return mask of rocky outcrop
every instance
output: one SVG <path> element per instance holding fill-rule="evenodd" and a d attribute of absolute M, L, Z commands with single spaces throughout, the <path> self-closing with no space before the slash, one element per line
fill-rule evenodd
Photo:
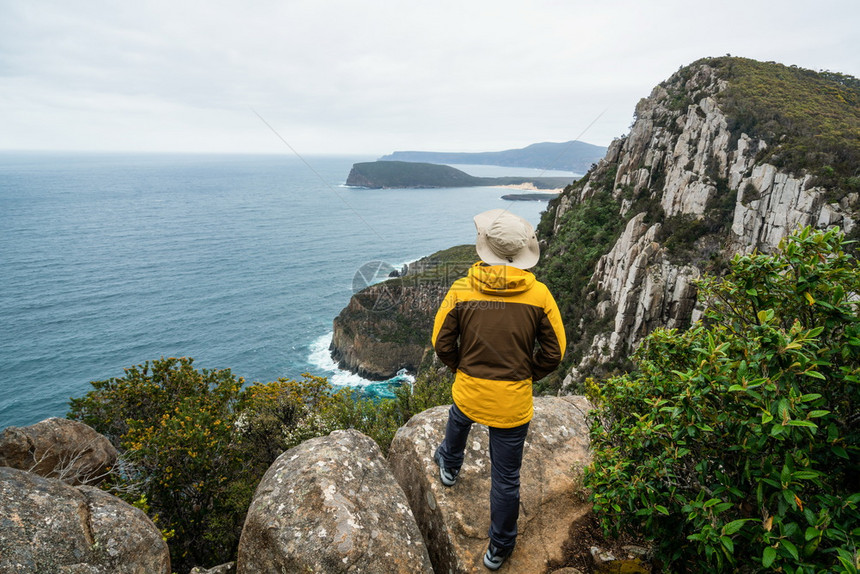
<path fill-rule="evenodd" d="M 810 185 L 813 179 L 811 175 L 796 177 L 780 172 L 772 165 L 754 165 L 745 175 L 732 165 L 732 181 L 737 181 L 739 193 L 732 223 L 732 235 L 733 247 L 739 251 L 749 252 L 756 248 L 765 251 L 772 250 L 783 237 L 800 227 L 810 225 L 821 228 L 837 226 L 850 233 L 857 224 L 857 217 L 860 206 L 857 193 L 848 194 L 837 204 L 826 203 L 823 199 L 823 190 Z"/>
<path fill-rule="evenodd" d="M 171 573 L 168 549 L 158 529 L 144 513 L 111 495 L 90 486 L 73 487 L 58 480 L 45 478 L 32 473 L 0 466 L 0 574 L 33 574 L 47 572 L 85 574 L 165 574 Z"/>
<path fill-rule="evenodd" d="M 446 291 L 440 286 L 420 286 L 399 278 L 370 286 L 352 297 L 347 305 L 333 321 L 333 335 L 330 349 L 332 357 L 340 367 L 372 380 L 385 380 L 393 377 L 402 369 L 412 372 L 417 371 L 429 342 L 430 320 L 434 311 L 431 307 L 440 303 Z"/>
<path fill-rule="evenodd" d="M 490 471 L 487 427 L 475 425 L 470 434 L 464 464 L 455 486 L 448 488 L 441 486 L 433 459 L 434 450 L 443 438 L 449 407 L 435 407 L 415 416 L 397 432 L 390 449 L 389 460 L 393 472 L 404 491 L 427 544 L 435 572 L 455 573 L 484 572 L 482 557 L 488 543 Z M 590 510 L 580 489 L 581 470 L 590 460 L 586 414 L 590 407 L 585 398 L 572 396 L 560 398 L 535 398 L 535 410 L 525 447 L 521 477 L 521 507 L 517 548 L 505 566 L 505 571 L 525 574 L 545 572 L 548 561 L 560 560 L 569 525 L 577 518 Z"/>
<path fill-rule="evenodd" d="M 31 472 L 46 477 L 59 479 L 72 485 L 87 484 L 96 484 L 102 480 L 108 471 L 116 462 L 118 453 L 108 439 L 83 423 L 59 418 L 50 418 L 26 427 L 6 427 L 0 435 L 0 465 Z"/>
<path fill-rule="evenodd" d="M 340 367 L 372 380 L 384 380 L 394 377 L 402 368 L 413 373 L 417 371 L 429 346 L 434 314 L 454 280 L 464 275 L 469 266 L 477 260 L 473 245 L 463 245 L 444 250 L 409 264 L 401 276 L 365 287 L 352 296 L 348 304 L 334 320 L 331 354 Z"/>
<path fill-rule="evenodd" d="M 567 383 L 589 372 L 596 363 L 608 363 L 625 354 L 656 327 L 682 328 L 692 320 L 697 298 L 695 282 L 702 274 L 696 265 L 671 263 L 657 239 L 661 227 L 660 222 L 650 226 L 644 222 L 645 214 L 641 212 L 630 220 L 621 236 L 609 252 L 600 258 L 592 278 L 592 283 L 595 288 L 609 294 L 609 298 L 596 306 L 598 318 L 612 312 L 611 330 L 597 334 L 584 358 L 567 378 Z"/>
<path fill-rule="evenodd" d="M 394 377 L 402 368 L 413 373 L 417 371 L 429 343 L 433 315 L 448 289 L 440 284 L 422 284 L 409 278 L 398 278 L 368 287 L 351 298 L 348 304 L 333 321 L 333 335 L 330 349 L 333 359 L 338 362 L 340 368 L 354 372 L 365 378 L 373 380 L 384 380 Z"/>
<path fill-rule="evenodd" d="M 266 473 L 257 489 L 246 519 L 238 551 L 237 570 L 239 574 L 267 574 L 273 572 L 413 573 L 431 571 L 429 558 L 420 533 L 403 492 L 393 478 L 378 446 L 370 439 L 356 431 L 334 431 L 330 436 L 309 440 L 281 455 Z"/>
<path fill-rule="evenodd" d="M 612 248 L 596 264 L 589 288 L 604 294 L 597 306 L 597 321 L 610 326 L 584 343 L 585 351 L 565 380 L 565 388 L 571 388 L 599 365 L 624 360 L 641 340 L 656 327 L 683 327 L 697 318 L 695 281 L 705 270 L 712 271 L 737 252 L 772 251 L 783 237 L 803 226 L 829 227 L 835 225 L 850 233 L 856 225 L 860 205 L 856 193 L 847 194 L 838 202 L 829 202 L 826 189 L 815 185 L 816 179 L 809 173 L 790 173 L 762 160 L 769 144 L 738 131 L 737 122 L 728 117 L 721 104 L 730 84 L 706 60 L 678 72 L 637 104 L 634 123 L 628 136 L 613 142 L 604 158 L 584 179 L 584 184 L 567 189 L 546 213 L 555 236 L 564 224 L 565 213 L 573 206 L 599 193 L 611 193 L 619 203 L 619 216 L 630 220 Z M 569 329 L 575 334 L 586 331 L 584 324 Z"/>

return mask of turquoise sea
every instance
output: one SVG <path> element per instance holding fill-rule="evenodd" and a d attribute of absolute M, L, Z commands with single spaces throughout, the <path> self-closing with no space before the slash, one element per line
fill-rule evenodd
<path fill-rule="evenodd" d="M 499 197 L 509 189 L 366 190 L 343 186 L 352 164 L 375 157 L 294 156 L 22 153 L 2 152 L 0 160 L 0 428 L 32 424 L 50 416 L 65 416 L 69 398 L 86 394 L 90 381 L 122 376 L 124 368 L 164 356 L 193 356 L 197 368 L 229 368 L 248 382 L 300 377 L 305 372 L 329 377 L 332 383 L 363 388 L 370 395 L 385 395 L 396 381 L 374 383 L 337 369 L 328 353 L 333 319 L 349 301 L 357 272 L 368 262 L 382 261 L 396 267 L 438 250 L 474 240 L 473 214 L 504 206 L 536 224 L 546 202 L 506 202 Z M 457 166 L 476 175 L 519 175 L 538 171 L 476 166 Z"/>

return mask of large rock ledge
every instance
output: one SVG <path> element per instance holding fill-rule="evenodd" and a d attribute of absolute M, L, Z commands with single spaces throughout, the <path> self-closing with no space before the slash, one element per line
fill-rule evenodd
<path fill-rule="evenodd" d="M 436 572 L 453 574 L 485 572 L 481 559 L 488 543 L 490 470 L 487 427 L 474 425 L 461 477 L 453 488 L 442 487 L 431 455 L 443 437 L 449 406 L 440 406 L 418 414 L 396 433 L 387 464 L 375 443 L 355 430 L 335 431 L 328 436 L 310 440 L 282 454 L 265 475 L 258 488 L 247 517 L 240 544 L 237 565 L 238 574 L 278 572 L 312 572 L 375 573 Z M 516 550 L 501 571 L 522 574 L 544 574 L 550 562 L 562 561 L 570 524 L 591 510 L 580 490 L 581 470 L 590 460 L 586 414 L 591 407 L 585 397 L 548 397 L 535 399 L 535 414 L 526 443 L 522 473 L 520 533 Z"/>
<path fill-rule="evenodd" d="M 447 573 L 477 573 L 486 571 L 482 564 L 482 557 L 488 542 L 490 474 L 488 431 L 483 425 L 474 425 L 470 435 L 463 468 L 456 484 L 450 488 L 442 487 L 432 458 L 436 447 L 443 440 L 448 408 L 443 406 L 434 408 L 417 415 L 398 431 L 392 443 L 389 458 L 392 471 L 405 493 L 425 540 L 435 571 Z M 525 574 L 546 572 L 548 562 L 561 559 L 570 524 L 591 510 L 580 491 L 581 470 L 590 460 L 586 414 L 591 406 L 583 396 L 535 398 L 535 414 L 525 446 L 521 476 L 521 504 L 517 548 L 504 567 L 504 571 Z"/>
<path fill-rule="evenodd" d="M 440 406 L 418 414 L 397 432 L 387 462 L 374 441 L 353 429 L 306 441 L 280 455 L 262 478 L 249 509 L 239 545 L 237 561 L 208 570 L 197 568 L 195 572 L 253 574 L 296 572 L 360 574 L 459 573 L 485 572 L 481 559 L 488 541 L 490 472 L 487 427 L 474 425 L 460 478 L 453 488 L 442 487 L 431 455 L 443 437 L 449 406 Z M 87 486 L 72 487 L 62 481 L 11 468 L 0 467 L 0 574 L 58 573 L 63 574 L 170 574 L 169 551 L 156 525 L 141 511 L 103 491 Z M 545 574 L 550 562 L 561 563 L 571 524 L 591 510 L 580 490 L 581 469 L 590 459 L 586 414 L 591 406 L 584 397 L 535 397 L 535 413 L 524 448 L 518 547 L 500 572 L 523 574 Z"/>

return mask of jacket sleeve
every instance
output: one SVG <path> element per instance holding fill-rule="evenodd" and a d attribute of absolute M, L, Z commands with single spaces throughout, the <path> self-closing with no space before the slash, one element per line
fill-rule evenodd
<path fill-rule="evenodd" d="M 538 327 L 537 340 L 539 347 L 534 355 L 532 377 L 533 381 L 539 380 L 557 368 L 564 356 L 567 344 L 566 337 L 559 310 L 555 301 L 550 292 L 547 290 L 544 314 Z"/>
<path fill-rule="evenodd" d="M 457 307 L 456 291 L 452 286 L 436 313 L 431 341 L 438 358 L 455 373 L 460 361 L 459 348 L 459 315 Z"/>

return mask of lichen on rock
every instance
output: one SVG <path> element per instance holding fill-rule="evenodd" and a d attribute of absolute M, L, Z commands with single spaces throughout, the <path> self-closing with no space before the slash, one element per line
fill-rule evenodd
<path fill-rule="evenodd" d="M 419 530 L 402 491 L 392 476 L 378 446 L 369 438 L 354 430 L 334 432 L 327 436 L 309 440 L 281 455 L 269 469 L 259 484 L 247 516 L 238 551 L 237 570 L 239 574 L 260 574 L 272 572 L 345 572 L 406 573 L 430 571 L 429 558 Z"/>
<path fill-rule="evenodd" d="M 167 574 L 171 573 L 169 552 L 159 530 L 142 511 L 99 489 L 88 486 L 73 487 L 59 480 L 42 477 L 32 473 L 0 466 L 0 574 L 15 574 L 44 572 L 102 574 Z"/>

